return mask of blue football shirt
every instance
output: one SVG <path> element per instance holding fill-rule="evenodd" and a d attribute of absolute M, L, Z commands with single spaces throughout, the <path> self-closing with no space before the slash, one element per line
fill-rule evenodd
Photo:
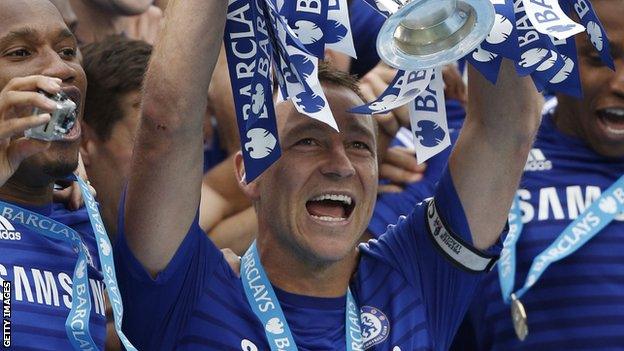
<path fill-rule="evenodd" d="M 552 264 L 538 281 L 522 298 L 528 317 L 529 335 L 522 343 L 515 336 L 508 306 L 503 303 L 496 269 L 486 277 L 471 312 L 477 340 L 484 350 L 624 350 L 624 216 L 620 216 L 577 251 L 568 257 Z M 565 135 L 556 130 L 549 112 L 544 119 L 536 141 L 528 159 L 518 193 L 521 199 L 524 227 L 517 244 L 517 265 L 514 291 L 522 287 L 533 259 L 548 246 L 592 201 L 624 174 L 624 158 L 606 158 L 595 153 L 582 140 Z"/>
<path fill-rule="evenodd" d="M 165 270 L 154 279 L 150 277 L 128 248 L 123 230 L 116 244 L 116 265 L 125 308 L 124 331 L 131 341 L 141 350 L 269 350 L 264 329 L 247 302 L 241 281 L 231 269 L 221 253 L 201 230 L 195 221 L 174 257 Z M 359 246 L 360 260 L 357 271 L 351 281 L 351 289 L 361 310 L 363 333 L 366 349 L 371 350 L 413 351 L 418 350 L 443 350 L 447 349 L 481 278 L 480 274 L 468 273 L 456 267 L 444 256 L 434 240 L 426 216 L 430 203 L 416 204 L 413 211 L 379 239 Z M 340 350 L 345 348 L 345 298 L 316 298 L 292 294 L 275 288 L 276 292 L 299 350 Z M 466 219 L 448 172 L 445 172 L 436 191 L 436 207 L 445 227 L 459 234 L 459 239 L 470 244 L 471 238 Z"/>
<path fill-rule="evenodd" d="M 0 282 L 8 281 L 11 285 L 11 350 L 72 350 L 65 329 L 65 321 L 70 311 L 72 300 L 72 276 L 78 256 L 66 242 L 52 240 L 30 230 L 14 220 L 18 213 L 8 210 L 0 214 Z M 70 211 L 60 204 L 53 204 L 45 207 L 27 209 L 48 217 L 74 229 L 81 235 L 88 248 L 96 270 L 89 266 L 88 273 L 92 307 L 90 319 L 91 336 L 98 346 L 103 349 L 105 341 L 106 323 L 103 292 L 104 288 L 103 277 L 100 271 L 96 241 L 89 220 L 88 213 L 84 207 L 77 211 Z M 59 233 L 62 229 L 51 222 L 38 222 L 23 218 L 27 221 Z"/>

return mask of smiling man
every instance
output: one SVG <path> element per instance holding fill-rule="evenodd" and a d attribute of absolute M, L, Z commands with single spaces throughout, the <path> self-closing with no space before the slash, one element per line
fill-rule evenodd
<path fill-rule="evenodd" d="M 589 206 L 611 187 L 624 173 L 624 17 L 624 0 L 592 0 L 593 5 L 610 39 L 609 43 L 615 66 L 615 72 L 605 66 L 587 36 L 579 35 L 576 39 L 584 98 L 577 99 L 561 94 L 547 103 L 544 120 L 526 165 L 519 192 L 523 226 L 516 247 L 516 259 L 515 278 L 510 281 L 515 292 L 524 286 L 532 264 L 561 235 L 561 244 L 553 246 L 573 253 L 565 258 L 555 252 L 552 257 L 560 259 L 549 266 L 535 285 L 520 297 L 526 310 L 529 334 L 523 342 L 516 339 L 508 305 L 502 302 L 499 274 L 490 273 L 484 281 L 481 293 L 477 296 L 471 316 L 481 350 L 622 350 L 624 346 L 624 272 L 621 267 L 624 260 L 624 218 L 620 215 L 609 223 L 597 217 L 598 211 L 590 210 Z M 578 219 L 580 225 L 571 233 L 562 236 L 565 228 Z M 605 203 L 615 203 L 614 199 L 623 202 L 622 197 L 615 196 Z M 500 264 L 508 270 L 511 265 L 501 258 Z M 597 232 L 593 230 L 598 223 L 607 225 Z M 578 242 L 591 237 L 583 246 Z"/>
<path fill-rule="evenodd" d="M 90 331 L 96 347 L 102 348 L 104 344 L 105 324 L 102 275 L 99 270 L 98 256 L 94 237 L 86 210 L 70 212 L 59 204 L 53 204 L 53 183 L 70 175 L 77 168 L 80 131 L 79 121 L 62 140 L 45 142 L 23 138 L 23 131 L 29 127 L 47 122 L 50 116 L 30 117 L 34 106 L 46 111 L 52 111 L 56 105 L 37 91 L 42 90 L 52 94 L 63 91 L 79 106 L 78 119 L 82 118 L 83 97 L 86 90 L 86 79 L 77 57 L 76 40 L 65 24 L 58 10 L 48 0 L 2 0 L 0 4 L 0 120 L 2 141 L 0 145 L 0 197 L 1 203 L 0 220 L 2 227 L 0 234 L 0 281 L 10 287 L 10 301 L 2 301 L 11 306 L 10 323 L 10 349 L 20 350 L 33 349 L 68 350 L 72 348 L 68 335 L 72 334 L 75 346 L 86 341 L 87 336 L 77 324 L 66 330 L 65 322 L 74 301 L 80 298 L 72 299 L 72 288 L 89 290 L 91 295 L 92 315 L 86 314 L 86 318 L 79 317 L 75 320 Z M 76 266 L 77 256 L 72 245 L 62 240 L 66 235 L 71 237 L 74 230 L 78 234 L 75 238 L 85 250 L 88 265 Z M 85 277 L 85 285 L 79 285 L 74 281 L 75 276 Z M 78 307 L 77 312 L 85 311 Z"/>
<path fill-rule="evenodd" d="M 355 247 L 370 219 L 376 195 L 378 174 L 375 130 L 372 118 L 345 112 L 362 102 L 353 79 L 330 69 L 320 69 L 318 75 L 341 132 L 297 112 L 289 100 L 275 106 L 283 156 L 257 180 L 247 183 L 241 155 L 237 159 L 238 177 L 243 190 L 253 203 L 258 219 L 258 239 L 241 261 L 240 278 L 198 226 L 197 217 L 202 176 L 202 125 L 209 82 L 221 45 L 227 0 L 173 0 L 167 8 L 166 23 L 145 80 L 142 115 L 125 201 L 125 214 L 117 248 L 117 266 L 126 304 L 125 330 L 140 349 L 153 350 L 386 350 L 446 350 L 480 279 L 480 273 L 495 263 L 495 252 L 486 251 L 497 242 L 540 118 L 537 93 L 529 79 L 515 77 L 513 65 L 506 61 L 497 87 L 472 74 L 469 117 L 433 199 L 414 206 L 413 212 L 377 240 Z"/>

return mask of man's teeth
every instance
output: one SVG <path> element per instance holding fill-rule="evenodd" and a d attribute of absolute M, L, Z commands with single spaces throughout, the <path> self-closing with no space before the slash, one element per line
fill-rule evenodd
<path fill-rule="evenodd" d="M 324 194 L 311 199 L 311 201 L 321 201 L 325 200 L 338 201 L 342 202 L 347 205 L 351 205 L 352 203 L 352 198 L 346 195 L 328 194 Z"/>
<path fill-rule="evenodd" d="M 331 222 L 337 222 L 346 220 L 346 218 L 338 218 L 327 216 L 322 216 L 310 215 L 314 218 L 318 220 L 326 221 Z"/>
<path fill-rule="evenodd" d="M 624 117 L 624 109 L 620 108 L 609 108 L 604 110 L 606 113 L 614 115 L 620 117 Z"/>

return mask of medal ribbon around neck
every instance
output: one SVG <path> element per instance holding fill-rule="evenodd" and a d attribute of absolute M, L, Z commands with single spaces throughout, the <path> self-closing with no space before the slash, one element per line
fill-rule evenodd
<path fill-rule="evenodd" d="M 509 216 L 509 232 L 505 241 L 498 266 L 499 278 L 503 300 L 507 304 L 523 305 L 519 301 L 525 293 L 532 287 L 551 264 L 565 258 L 574 253 L 601 231 L 605 227 L 613 221 L 618 214 L 624 212 L 624 176 L 622 176 L 572 222 L 563 231 L 552 244 L 535 257 L 532 263 L 523 287 L 515 292 L 513 292 L 516 268 L 516 245 L 521 233 L 523 226 L 518 196 L 515 197 Z M 526 324 L 526 313 L 524 317 Z"/>
<path fill-rule="evenodd" d="M 88 266 L 93 266 L 92 260 L 80 234 L 64 224 L 39 214 L 5 202 L 0 201 L 0 214 L 10 210 L 12 214 L 23 213 L 22 216 L 11 216 L 13 220 L 45 237 L 64 242 L 71 246 L 78 255 L 72 278 L 72 305 L 65 324 L 66 332 L 74 350 L 97 350 L 98 347 L 91 337 L 89 320 L 91 309 L 91 300 L 90 287 L 88 279 Z M 98 205 L 90 191 L 88 185 L 79 177 L 71 175 L 70 180 L 78 181 L 89 216 L 90 222 L 94 232 L 106 288 L 113 308 L 116 332 L 127 351 L 136 351 L 136 349 L 125 336 L 121 329 L 123 313 L 123 306 L 119 289 L 117 283 L 113 258 L 112 248 L 98 209 Z M 34 218 L 36 223 L 48 222 L 64 230 L 55 232 L 33 225 L 31 220 L 25 218 Z"/>
<path fill-rule="evenodd" d="M 291 351 L 296 351 L 297 347 L 287 321 L 282 310 L 278 299 L 261 263 L 255 240 L 241 259 L 241 279 L 247 299 L 254 313 L 263 325 L 266 337 L 272 351 L 284 350 Z M 363 350 L 363 339 L 361 333 L 361 328 L 359 311 L 353 296 L 349 288 L 346 298 L 345 327 L 346 351 L 353 351 Z"/>

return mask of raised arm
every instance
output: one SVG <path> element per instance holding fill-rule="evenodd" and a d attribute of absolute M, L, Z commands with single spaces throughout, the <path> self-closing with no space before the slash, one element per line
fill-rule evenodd
<path fill-rule="evenodd" d="M 125 206 L 125 231 L 127 244 L 152 276 L 164 269 L 175 253 L 194 219 L 200 200 L 202 177 L 203 138 L 202 125 L 207 105 L 207 95 L 210 79 L 220 50 L 226 14 L 227 0 L 171 0 L 168 5 L 164 27 L 156 44 L 145 80 L 142 113 L 128 185 Z"/>
<path fill-rule="evenodd" d="M 469 73 L 469 98 L 468 113 L 459 138 L 449 160 L 451 175 L 467 217 L 472 234 L 475 247 L 485 249 L 496 242 L 503 228 L 530 149 L 541 119 L 540 110 L 542 99 L 537 92 L 530 77 L 518 78 L 511 61 L 504 60 L 496 86 L 491 84 L 471 67 Z"/>

